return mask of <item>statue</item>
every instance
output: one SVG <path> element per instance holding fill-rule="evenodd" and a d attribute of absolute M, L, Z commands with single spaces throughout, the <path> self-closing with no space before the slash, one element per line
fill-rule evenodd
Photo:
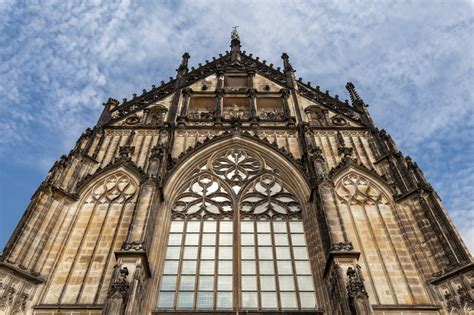
<path fill-rule="evenodd" d="M 234 26 L 232 31 L 231 34 L 231 39 L 233 40 L 237 40 L 241 41 L 240 40 L 237 30 L 238 26 Z"/>

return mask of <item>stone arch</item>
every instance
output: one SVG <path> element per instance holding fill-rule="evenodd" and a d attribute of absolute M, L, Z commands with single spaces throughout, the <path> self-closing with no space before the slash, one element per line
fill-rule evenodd
<path fill-rule="evenodd" d="M 310 188 L 307 177 L 291 160 L 270 146 L 266 145 L 255 139 L 238 134 L 231 137 L 226 137 L 210 143 L 194 151 L 183 159 L 179 163 L 166 178 L 163 189 L 165 198 L 169 200 L 174 200 L 179 187 L 183 184 L 182 182 L 194 175 L 202 168 L 206 166 L 206 162 L 212 157 L 227 150 L 238 149 L 243 149 L 258 156 L 262 157 L 263 163 L 263 167 L 270 167 L 274 169 L 279 177 L 284 180 L 289 189 L 296 195 L 299 201 L 304 205 L 309 198 L 310 194 Z"/>

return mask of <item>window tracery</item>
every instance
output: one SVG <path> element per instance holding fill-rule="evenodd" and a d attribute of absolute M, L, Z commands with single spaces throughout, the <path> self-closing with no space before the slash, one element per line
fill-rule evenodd
<path fill-rule="evenodd" d="M 339 198 L 345 202 L 349 204 L 363 204 L 368 205 L 379 204 L 386 204 L 388 203 L 387 199 L 384 194 L 373 182 L 366 178 L 358 174 L 354 173 L 350 173 L 344 177 L 339 182 L 336 187 L 336 193 Z"/>
<path fill-rule="evenodd" d="M 128 175 L 120 172 L 111 175 L 97 183 L 92 189 L 86 198 L 84 203 L 124 203 L 128 200 L 135 194 L 136 190 L 136 186 Z"/>
<path fill-rule="evenodd" d="M 234 147 L 217 153 L 197 169 L 178 195 L 171 208 L 172 218 L 157 305 L 158 309 L 175 310 L 220 310 L 231 309 L 254 310 L 300 310 L 316 308 L 315 292 L 301 214 L 302 208 L 297 198 L 287 187 L 278 174 L 261 156 L 238 147 Z"/>

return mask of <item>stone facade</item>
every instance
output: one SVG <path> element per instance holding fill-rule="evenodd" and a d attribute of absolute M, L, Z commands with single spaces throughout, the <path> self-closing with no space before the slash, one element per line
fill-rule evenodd
<path fill-rule="evenodd" d="M 295 78 L 288 55 L 282 54 L 283 70 L 240 50 L 240 39 L 234 33 L 230 51 L 194 69 L 188 69 L 189 54 L 185 53 L 175 78 L 121 103 L 113 99 L 108 100 L 96 126 L 83 133 L 70 153 L 57 161 L 37 190 L 1 256 L 0 263 L 0 314 L 159 314 L 156 308 L 166 241 L 170 223 L 170 208 L 176 197 L 176 189 L 192 175 L 191 171 L 224 146 L 258 151 L 262 157 L 279 165 L 278 175 L 286 181 L 301 205 L 315 287 L 317 306 L 312 313 L 339 314 L 466 314 L 474 313 L 474 272 L 471 256 L 449 218 L 439 198 L 415 162 L 400 152 L 389 135 L 375 126 L 364 103 L 350 82 L 346 86 L 352 102 L 345 102 Z M 240 311 L 239 295 L 236 291 L 233 312 Z M 296 314 L 296 310 L 282 313 Z"/>

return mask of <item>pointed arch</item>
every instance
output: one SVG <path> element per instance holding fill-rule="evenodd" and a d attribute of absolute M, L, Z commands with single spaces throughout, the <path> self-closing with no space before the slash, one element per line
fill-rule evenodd
<path fill-rule="evenodd" d="M 271 171 L 284 181 L 290 191 L 295 194 L 298 200 L 304 205 L 309 198 L 310 190 L 308 180 L 299 167 L 289 158 L 272 146 L 252 137 L 238 133 L 224 136 L 218 139 L 214 139 L 194 150 L 180 160 L 165 180 L 163 189 L 165 198 L 171 201 L 175 199 L 176 195 L 183 183 L 196 174 L 206 170 L 206 168 L 214 170 L 214 166 L 207 163 L 214 157 L 226 159 L 225 153 L 235 151 L 231 154 L 238 154 L 238 151 L 247 152 L 253 157 L 244 157 L 245 153 L 240 157 L 242 160 L 231 162 L 227 166 L 221 164 L 220 168 L 215 173 L 224 180 L 227 175 L 227 181 L 232 188 L 232 181 L 240 181 L 240 177 L 244 176 L 248 181 L 256 176 L 256 172 Z M 257 163 L 261 163 L 260 167 Z"/>

